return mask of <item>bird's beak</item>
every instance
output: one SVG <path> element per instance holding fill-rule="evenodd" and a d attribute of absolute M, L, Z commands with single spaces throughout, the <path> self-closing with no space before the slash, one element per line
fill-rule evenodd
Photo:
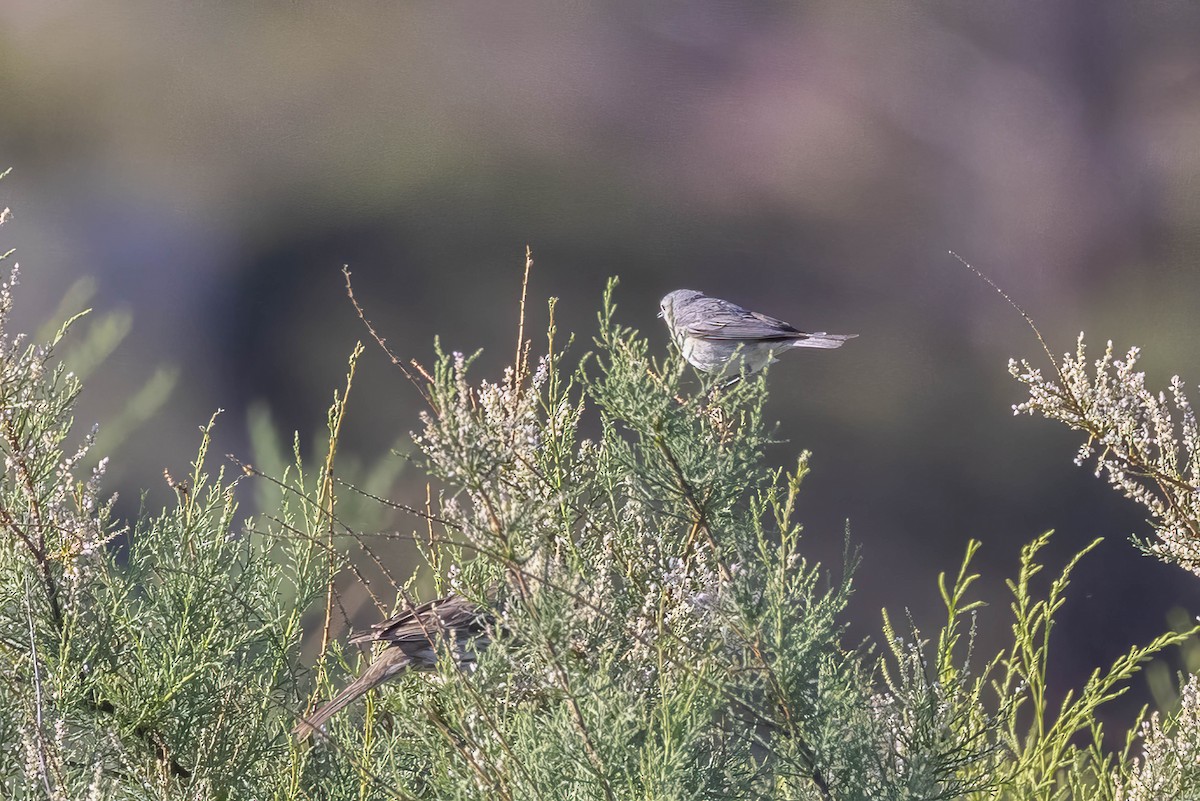
<path fill-rule="evenodd" d="M 664 316 L 665 312 L 661 309 L 660 311 L 657 315 L 656 314 L 657 318 L 662 319 Z"/>

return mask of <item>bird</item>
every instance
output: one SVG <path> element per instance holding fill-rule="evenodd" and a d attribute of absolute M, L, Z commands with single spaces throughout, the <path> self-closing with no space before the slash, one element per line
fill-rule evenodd
<path fill-rule="evenodd" d="M 293 730 L 294 737 L 304 739 L 323 729 L 328 720 L 367 692 L 393 677 L 409 670 L 430 670 L 437 667 L 439 655 L 449 648 L 459 666 L 473 665 L 479 653 L 490 643 L 496 618 L 490 610 L 458 595 L 449 595 L 415 606 L 411 606 L 348 640 L 350 644 L 383 642 L 387 644 L 361 675 L 315 711 L 303 717 Z"/>
<path fill-rule="evenodd" d="M 669 293 L 661 300 L 659 317 L 663 318 L 686 361 L 700 370 L 709 373 L 724 373 L 732 366 L 738 374 L 757 372 L 776 359 L 777 353 L 793 347 L 827 349 L 838 348 L 858 334 L 831 334 L 824 332 L 804 332 L 781 320 L 748 310 L 730 301 L 708 296 L 697 290 L 679 289 Z"/>

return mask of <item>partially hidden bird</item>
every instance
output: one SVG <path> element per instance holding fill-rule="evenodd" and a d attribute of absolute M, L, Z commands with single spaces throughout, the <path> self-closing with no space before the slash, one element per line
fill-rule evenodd
<path fill-rule="evenodd" d="M 495 619 L 491 611 L 457 595 L 450 595 L 416 606 L 412 606 L 373 626 L 368 630 L 349 639 L 351 644 L 381 642 L 386 644 L 362 674 L 320 707 L 300 720 L 292 732 L 300 739 L 321 731 L 328 720 L 367 692 L 406 670 L 430 670 L 436 668 L 440 653 L 449 653 L 461 667 L 474 663 L 478 654 L 490 643 Z"/>

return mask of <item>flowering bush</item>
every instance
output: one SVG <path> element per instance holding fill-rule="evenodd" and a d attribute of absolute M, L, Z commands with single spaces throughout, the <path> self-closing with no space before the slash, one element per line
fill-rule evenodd
<path fill-rule="evenodd" d="M 326 459 L 314 470 L 298 457 L 276 477 L 246 462 L 233 478 L 208 460 L 210 421 L 188 477 L 168 479 L 178 499 L 170 508 L 118 525 L 102 489 L 103 469 L 80 468 L 92 439 L 72 434 L 71 407 L 80 386 L 55 355 L 67 328 L 40 347 L 6 331 L 16 272 L 0 290 L 0 596 L 0 793 L 10 799 L 351 799 L 970 799 L 1147 798 L 1194 789 L 1196 686 L 1188 684 L 1181 713 L 1153 717 L 1141 728 L 1145 753 L 1132 761 L 1103 751 L 1096 713 L 1155 652 L 1188 636 L 1174 632 L 1137 647 L 1051 708 L 1046 678 L 1050 632 L 1080 553 L 1041 594 L 1034 589 L 1046 534 L 1025 547 L 1011 589 L 1012 641 L 989 659 L 977 653 L 972 542 L 958 571 L 939 582 L 947 618 L 933 638 L 885 614 L 881 649 L 847 643 L 843 635 L 855 561 L 852 548 L 836 574 L 807 559 L 795 510 L 809 458 L 800 452 L 792 471 L 771 469 L 762 456 L 773 430 L 763 419 L 766 376 L 722 387 L 692 373 L 675 352 L 654 357 L 648 339 L 617 322 L 612 285 L 605 296 L 593 353 L 569 367 L 553 324 L 538 360 L 522 335 L 516 361 L 499 382 L 473 381 L 469 356 L 442 353 L 411 376 L 429 405 L 414 436 L 417 463 L 432 487 L 423 508 L 346 484 L 337 465 L 337 443 L 360 349 L 330 411 Z M 1101 392 L 1063 367 L 1059 390 L 1026 365 L 1020 372 L 1033 391 L 1030 410 L 1052 412 L 1094 434 L 1109 478 L 1144 502 L 1127 481 L 1153 468 L 1151 487 L 1179 492 L 1165 432 L 1128 374 Z M 395 533 L 352 523 L 347 510 L 366 501 L 416 517 L 420 565 L 409 580 L 367 581 L 368 565 L 392 578 L 382 549 Z M 336 628 L 348 579 L 362 586 L 382 613 L 395 610 L 402 635 L 375 654 L 345 648 Z M 305 727 L 314 706 L 406 644 L 391 681 L 329 718 Z M 239 485 L 251 479 L 274 490 L 256 521 L 237 523 Z M 1183 494 L 1152 508 L 1177 539 L 1186 538 L 1186 516 L 1171 517 Z M 1194 481 L 1195 423 L 1185 414 L 1183 444 L 1189 460 L 1181 481 Z M 470 626 L 447 631 L 437 609 L 466 610 Z M 301 656 L 305 629 L 320 643 L 315 665 Z M 453 595 L 454 604 L 420 605 L 417 595 Z"/>
<path fill-rule="evenodd" d="M 1025 361 L 1010 361 L 1009 371 L 1029 389 L 1029 399 L 1014 406 L 1014 413 L 1038 414 L 1065 424 L 1088 435 L 1075 458 L 1078 465 L 1092 460 L 1097 477 L 1103 475 L 1114 488 L 1146 508 L 1156 537 L 1141 547 L 1162 559 L 1200 575 L 1200 430 L 1180 376 L 1172 376 L 1167 392 L 1147 389 L 1145 373 L 1135 370 L 1140 351 L 1132 346 L 1123 360 L 1115 358 L 1111 340 L 1102 356 L 1089 366 L 1083 337 L 1080 333 L 1075 351 L 1054 363 L 1055 382 Z M 1200 692 L 1195 675 L 1184 682 L 1178 709 L 1168 716 L 1156 712 L 1138 731 L 1143 753 L 1128 766 L 1119 764 L 1114 768 L 1113 798 L 1135 800 L 1200 798 Z"/>
<path fill-rule="evenodd" d="M 1077 465 L 1093 459 L 1097 476 L 1103 475 L 1113 486 L 1148 510 L 1157 540 L 1147 546 L 1149 551 L 1200 575 L 1200 428 L 1179 376 L 1172 377 L 1168 392 L 1153 392 L 1146 387 L 1145 374 L 1136 370 L 1140 349 L 1131 346 L 1124 359 L 1114 358 L 1113 343 L 1108 342 L 1103 356 L 1089 366 L 1082 332 L 1074 354 L 1068 353 L 1054 366 L 1057 382 L 1047 379 L 1027 361 L 1010 360 L 1009 371 L 1029 389 L 1029 399 L 1013 407 L 1016 413 L 1039 414 L 1084 432 L 1088 436 L 1076 457 Z"/>

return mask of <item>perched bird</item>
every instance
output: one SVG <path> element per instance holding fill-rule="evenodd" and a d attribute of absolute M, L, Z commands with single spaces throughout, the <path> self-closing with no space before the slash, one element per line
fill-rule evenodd
<path fill-rule="evenodd" d="M 306 738 L 321 728 L 330 718 L 370 690 L 407 669 L 426 670 L 436 668 L 440 652 L 448 648 L 460 665 L 474 662 L 478 653 L 488 646 L 495 619 L 491 612 L 457 595 L 450 595 L 405 610 L 373 626 L 367 631 L 350 638 L 349 643 L 383 642 L 387 645 L 361 675 L 330 700 L 302 720 L 293 730 L 295 737 Z"/>
<path fill-rule="evenodd" d="M 707 296 L 698 291 L 682 289 L 667 294 L 662 300 L 660 313 L 686 360 L 700 370 L 711 373 L 725 372 L 735 360 L 734 374 L 755 372 L 774 361 L 777 353 L 793 347 L 829 349 L 840 347 L 845 341 L 857 336 L 800 331 L 786 322 L 749 310 L 728 301 Z"/>

